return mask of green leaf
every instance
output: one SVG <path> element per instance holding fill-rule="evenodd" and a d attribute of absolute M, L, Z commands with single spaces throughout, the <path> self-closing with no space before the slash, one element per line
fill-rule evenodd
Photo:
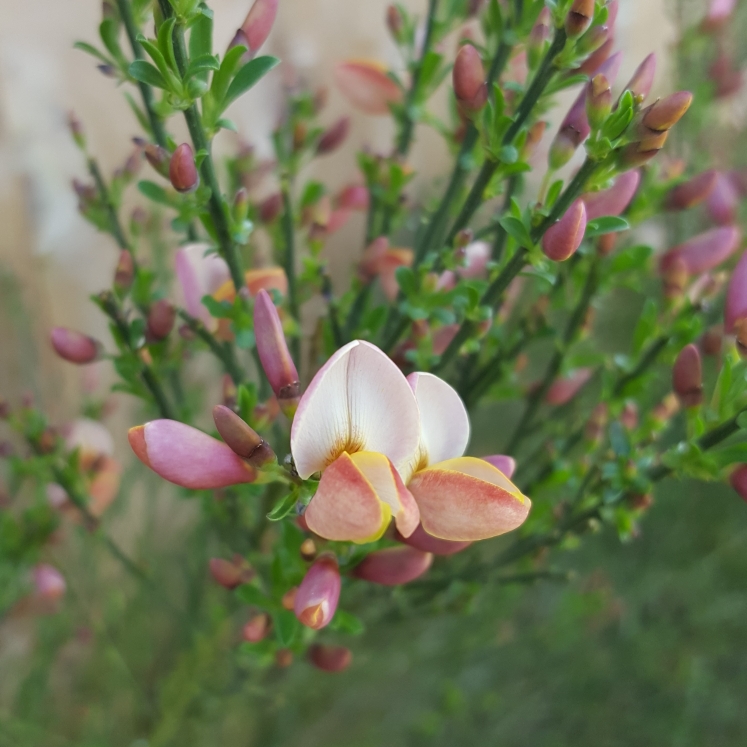
<path fill-rule="evenodd" d="M 414 271 L 409 267 L 403 266 L 396 269 L 395 276 L 398 284 L 404 295 L 408 297 L 414 295 L 417 290 L 416 280 Z"/>
<path fill-rule="evenodd" d="M 149 199 L 156 203 L 165 205 L 170 207 L 174 205 L 174 201 L 162 187 L 151 181 L 143 180 L 138 182 L 137 187 L 140 192 Z"/>
<path fill-rule="evenodd" d="M 144 131 L 152 134 L 151 124 L 146 115 L 130 94 L 125 92 L 125 97 L 130 107 Z"/>
<path fill-rule="evenodd" d="M 150 63 L 144 60 L 136 60 L 129 65 L 128 74 L 136 80 L 151 86 L 163 89 L 167 89 L 168 87 L 165 79 L 158 69 Z"/>
<path fill-rule="evenodd" d="M 90 55 L 91 55 L 107 65 L 112 65 L 113 61 L 90 44 L 78 41 L 73 46 L 74 48 L 85 52 Z"/>
<path fill-rule="evenodd" d="M 624 231 L 629 229 L 630 225 L 626 219 L 616 216 L 604 216 L 588 222 L 586 227 L 585 238 L 587 239 L 606 234 Z"/>
<path fill-rule="evenodd" d="M 563 179 L 558 179 L 553 182 L 548 192 L 545 205 L 550 208 L 554 205 L 561 193 L 564 183 Z"/>
<path fill-rule="evenodd" d="M 558 77 L 555 82 L 547 86 L 543 94 L 547 96 L 560 91 L 588 81 L 588 76 L 584 74 L 578 74 L 566 78 Z"/>
<path fill-rule="evenodd" d="M 189 55 L 191 61 L 206 55 L 212 55 L 212 40 L 213 24 L 212 13 L 205 13 L 206 8 L 202 8 L 190 28 L 189 47 Z"/>
<path fill-rule="evenodd" d="M 228 118 L 223 117 L 219 119 L 216 123 L 217 127 L 228 130 L 238 134 L 238 128 L 235 122 Z"/>
<path fill-rule="evenodd" d="M 254 59 L 246 63 L 238 72 L 231 82 L 221 105 L 221 110 L 225 109 L 234 101 L 251 88 L 263 77 L 280 62 L 277 58 L 270 56 L 263 56 Z"/>
<path fill-rule="evenodd" d="M 218 70 L 220 66 L 217 55 L 206 54 L 193 58 L 190 62 L 184 77 L 185 80 L 197 76 L 206 84 L 207 76 L 211 70 Z"/>
<path fill-rule="evenodd" d="M 164 21 L 159 28 L 157 35 L 158 47 L 168 67 L 174 71 L 178 70 L 174 52 L 173 31 L 177 19 L 174 16 Z"/>
<path fill-rule="evenodd" d="M 238 599 L 245 604 L 263 608 L 267 608 L 271 606 L 271 600 L 259 589 L 255 586 L 247 584 L 243 584 L 237 589 L 235 593 Z"/>
<path fill-rule="evenodd" d="M 504 215 L 499 222 L 506 232 L 513 238 L 523 247 L 528 248 L 532 246 L 533 242 L 526 227 L 522 221 L 515 217 L 510 215 Z"/>
<path fill-rule="evenodd" d="M 267 514 L 267 518 L 271 521 L 278 521 L 289 515 L 293 510 L 297 502 L 297 495 L 295 490 L 291 490 L 288 494 L 275 504 L 272 510 Z"/>
<path fill-rule="evenodd" d="M 287 647 L 293 644 L 301 629 L 301 624 L 293 612 L 284 609 L 276 611 L 273 615 L 274 631 L 279 643 L 282 647 Z"/>
<path fill-rule="evenodd" d="M 736 421 L 738 426 L 742 429 L 747 429 L 747 411 L 740 413 L 737 417 Z"/>
<path fill-rule="evenodd" d="M 106 48 L 113 57 L 120 61 L 124 60 L 118 40 L 119 30 L 119 25 L 115 19 L 111 18 L 103 20 L 99 27 L 99 34 Z"/>
<path fill-rule="evenodd" d="M 658 305 L 654 299 L 648 298 L 645 303 L 639 317 L 633 336 L 633 352 L 639 353 L 645 344 L 652 336 L 657 326 L 658 310 Z"/>
<path fill-rule="evenodd" d="M 225 97 L 227 91 L 234 71 L 241 58 L 247 51 L 245 47 L 241 46 L 236 46 L 227 51 L 221 63 L 218 71 L 213 75 L 210 92 L 216 106 L 219 106 Z"/>
<path fill-rule="evenodd" d="M 324 196 L 326 190 L 324 185 L 317 181 L 310 181 L 305 185 L 300 202 L 300 208 L 302 209 L 314 204 Z"/>
<path fill-rule="evenodd" d="M 350 613 L 338 608 L 334 617 L 329 626 L 331 630 L 351 635 L 359 635 L 363 633 L 365 629 L 363 622 L 357 617 Z"/>

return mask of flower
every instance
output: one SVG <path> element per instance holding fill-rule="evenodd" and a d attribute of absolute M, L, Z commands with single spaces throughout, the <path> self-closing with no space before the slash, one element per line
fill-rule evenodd
<path fill-rule="evenodd" d="M 337 65 L 335 72 L 336 82 L 340 90 L 353 105 L 365 113 L 375 115 L 388 115 L 390 104 L 402 103 L 403 95 L 402 89 L 387 75 L 385 67 L 380 63 L 370 60 L 350 60 Z"/>
<path fill-rule="evenodd" d="M 218 325 L 218 320 L 212 317 L 207 309 L 202 303 L 202 298 L 213 294 L 230 281 L 230 273 L 227 263 L 215 253 L 207 253 L 211 248 L 209 244 L 203 243 L 194 243 L 183 246 L 176 252 L 175 263 L 176 274 L 184 297 L 184 304 L 190 315 L 199 319 L 209 330 L 214 331 Z"/>

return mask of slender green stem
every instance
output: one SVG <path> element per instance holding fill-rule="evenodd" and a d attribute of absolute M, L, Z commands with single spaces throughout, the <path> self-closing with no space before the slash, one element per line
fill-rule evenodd
<path fill-rule="evenodd" d="M 284 209 L 281 221 L 285 245 L 285 270 L 288 281 L 288 301 L 289 309 L 293 318 L 300 327 L 300 315 L 297 292 L 296 263 L 294 224 L 292 201 L 288 184 L 284 183 L 281 189 Z M 294 359 L 300 363 L 300 328 L 299 334 L 294 336 L 291 342 Z"/>
<path fill-rule="evenodd" d="M 143 82 L 137 81 L 143 103 L 153 135 L 158 145 L 167 148 L 168 140 L 164 124 L 155 112 L 152 88 Z M 118 10 L 125 29 L 135 59 L 144 59 L 143 49 L 137 39 L 139 30 L 136 26 L 129 0 L 116 0 Z"/>
<path fill-rule="evenodd" d="M 221 342 L 212 334 L 207 329 L 201 321 L 192 316 L 184 310 L 180 309 L 178 313 L 180 317 L 184 320 L 188 328 L 201 339 L 205 342 L 215 357 L 220 361 L 224 368 L 226 373 L 230 376 L 235 385 L 241 384 L 245 377 L 242 370 L 237 361 L 233 347 L 229 342 Z"/>
<path fill-rule="evenodd" d="M 97 162 L 93 157 L 89 157 L 87 163 L 89 171 L 95 182 L 98 194 L 106 209 L 110 227 L 110 232 L 115 239 L 120 248 L 133 253 L 133 249 L 125 234 L 119 219 L 116 206 L 113 201 L 110 193 Z"/>
<path fill-rule="evenodd" d="M 661 335 L 654 340 L 647 348 L 637 365 L 631 371 L 620 378 L 613 388 L 612 395 L 615 397 L 619 396 L 629 384 L 636 380 L 647 371 L 650 367 L 655 362 L 659 355 L 668 344 L 671 338 L 669 335 Z"/>

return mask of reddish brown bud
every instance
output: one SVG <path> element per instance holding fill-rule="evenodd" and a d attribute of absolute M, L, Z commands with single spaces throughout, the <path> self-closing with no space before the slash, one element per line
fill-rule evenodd
<path fill-rule="evenodd" d="M 251 617 L 247 623 L 243 627 L 242 632 L 242 636 L 245 641 L 251 643 L 257 643 L 264 639 L 270 631 L 272 623 L 271 619 L 267 613 L 261 613 Z"/>
<path fill-rule="evenodd" d="M 149 341 L 160 341 L 165 339 L 172 332 L 176 318 L 176 309 L 172 303 L 166 299 L 160 299 L 153 303 L 150 308 L 147 319 L 147 336 Z"/>
<path fill-rule="evenodd" d="M 683 210 L 688 209 L 700 203 L 708 197 L 715 187 L 718 176 L 718 172 L 714 170 L 708 170 L 673 188 L 666 197 L 665 203 L 665 207 L 670 210 Z"/>
<path fill-rule="evenodd" d="M 722 325 L 714 325 L 704 332 L 700 340 L 700 346 L 704 355 L 711 356 L 720 356 L 723 344 L 723 329 Z"/>
<path fill-rule="evenodd" d="M 568 38 L 575 38 L 582 35 L 589 27 L 593 19 L 595 7 L 595 0 L 574 0 L 569 11 L 565 21 L 565 27 Z"/>
<path fill-rule="evenodd" d="M 730 484 L 743 500 L 747 501 L 747 465 L 740 465 L 732 473 L 730 479 Z"/>
<path fill-rule="evenodd" d="M 563 261 L 568 259 L 579 247 L 583 239 L 586 228 L 586 209 L 582 199 L 577 199 L 566 212 L 561 219 L 547 230 L 542 240 L 542 249 L 546 256 L 555 261 Z"/>
<path fill-rule="evenodd" d="M 303 559 L 307 561 L 314 560 L 317 554 L 317 549 L 316 544 L 313 539 L 307 537 L 302 543 L 300 547 L 300 554 Z"/>
<path fill-rule="evenodd" d="M 431 566 L 433 559 L 433 554 L 407 546 L 402 547 L 389 548 L 371 553 L 351 572 L 354 577 L 385 586 L 394 586 L 407 583 L 414 580 L 424 574 Z"/>
<path fill-rule="evenodd" d="M 51 333 L 51 342 L 55 351 L 60 357 L 69 362 L 79 364 L 91 363 L 99 357 L 100 345 L 97 340 L 70 329 L 59 327 L 54 327 Z"/>
<path fill-rule="evenodd" d="M 183 143 L 177 147 L 171 157 L 169 165 L 169 178 L 174 188 L 179 192 L 186 193 L 194 191 L 199 185 L 200 179 L 194 159 L 194 155 L 191 146 L 187 143 Z"/>
<path fill-rule="evenodd" d="M 404 21 L 400 9 L 394 5 L 388 5 L 386 13 L 386 24 L 389 31 L 394 39 L 399 42 L 404 26 Z"/>
<path fill-rule="evenodd" d="M 210 558 L 209 565 L 210 572 L 214 580 L 220 585 L 230 590 L 235 588 L 241 584 L 250 582 L 254 575 L 254 571 L 246 560 L 239 555 L 235 555 L 231 561 L 221 558 Z"/>
<path fill-rule="evenodd" d="M 672 375 L 672 386 L 682 405 L 686 407 L 694 407 L 699 405 L 703 402 L 702 368 L 700 353 L 695 345 L 689 343 L 679 354 L 674 365 Z"/>
<path fill-rule="evenodd" d="M 213 408 L 213 418 L 218 432 L 229 447 L 237 454 L 258 469 L 267 463 L 275 460 L 275 454 L 269 446 L 241 417 L 224 405 L 218 405 Z"/>
<path fill-rule="evenodd" d="M 343 143 L 347 136 L 350 128 L 350 118 L 346 116 L 341 118 L 333 125 L 322 134 L 318 142 L 316 151 L 318 155 L 322 155 L 333 152 Z"/>
<path fill-rule="evenodd" d="M 259 217 L 262 222 L 267 223 L 273 222 L 279 215 L 283 207 L 282 193 L 276 193 L 265 199 L 259 206 Z"/>
<path fill-rule="evenodd" d="M 679 121 L 691 105 L 693 96 L 689 91 L 680 91 L 659 100 L 645 110 L 642 119 L 642 124 L 646 127 L 657 132 L 664 132 L 670 129 Z"/>
<path fill-rule="evenodd" d="M 653 84 L 656 68 L 656 55 L 652 52 L 643 61 L 636 70 L 623 90 L 630 90 L 637 102 L 642 102 L 648 95 Z"/>
<path fill-rule="evenodd" d="M 333 673 L 340 672 L 346 669 L 352 661 L 352 652 L 346 647 L 331 646 L 320 644 L 314 644 L 309 648 L 308 655 L 310 663 L 317 668 L 324 671 Z"/>
<path fill-rule="evenodd" d="M 120 252 L 119 260 L 115 272 L 113 284 L 115 289 L 121 293 L 126 293 L 131 286 L 134 279 L 134 261 L 131 253 L 127 249 Z"/>
<path fill-rule="evenodd" d="M 671 300 L 682 295 L 686 288 L 690 277 L 687 264 L 683 258 L 679 257 L 674 257 L 672 261 L 667 263 L 662 269 L 662 278 L 664 289 L 664 295 Z"/>
<path fill-rule="evenodd" d="M 299 587 L 295 586 L 284 593 L 281 599 L 281 604 L 285 610 L 292 611 L 294 608 L 295 602 Z"/>
<path fill-rule="evenodd" d="M 487 102 L 488 94 L 485 78 L 485 72 L 479 52 L 472 45 L 468 44 L 462 47 L 457 55 L 452 74 L 454 90 L 457 100 L 462 110 L 467 113 L 478 112 Z"/>
<path fill-rule="evenodd" d="M 293 662 L 293 654 L 291 650 L 287 649 L 278 649 L 275 656 L 276 661 L 276 665 L 281 668 L 286 668 L 290 666 Z"/>

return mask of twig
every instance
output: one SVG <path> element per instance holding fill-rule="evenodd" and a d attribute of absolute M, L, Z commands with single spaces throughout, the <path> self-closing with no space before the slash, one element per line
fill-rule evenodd
<path fill-rule="evenodd" d="M 285 180 L 281 189 L 284 209 L 282 217 L 282 229 L 285 242 L 285 270 L 288 281 L 288 305 L 292 316 L 299 328 L 299 333 L 292 338 L 291 345 L 294 359 L 300 362 L 300 317 L 297 293 L 295 244 L 293 210 L 289 187 Z"/>
<path fill-rule="evenodd" d="M 244 379 L 244 374 L 236 359 L 233 347 L 229 342 L 220 342 L 214 335 L 210 333 L 202 322 L 189 314 L 186 310 L 180 309 L 178 312 L 179 316 L 184 320 L 190 330 L 206 343 L 211 351 L 224 367 L 225 371 L 231 378 L 235 385 L 239 385 Z"/>

